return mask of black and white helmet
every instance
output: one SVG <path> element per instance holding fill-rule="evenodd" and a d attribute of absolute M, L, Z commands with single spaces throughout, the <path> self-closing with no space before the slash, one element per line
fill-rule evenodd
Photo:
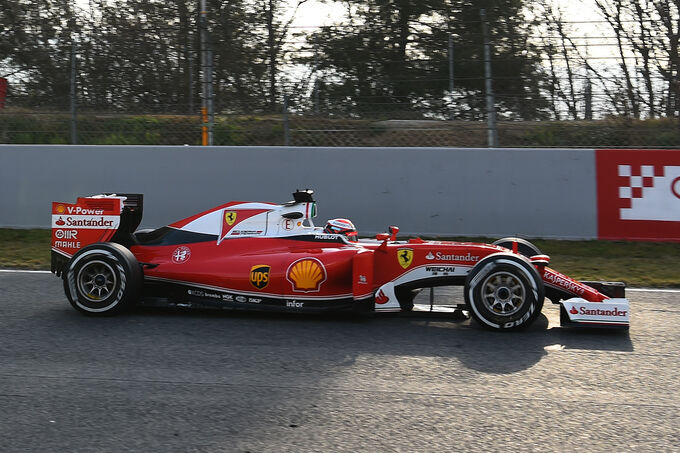
<path fill-rule="evenodd" d="M 350 241 L 358 241 L 358 234 L 356 228 L 350 220 L 342 218 L 338 218 L 336 219 L 329 219 L 324 229 L 324 233 L 344 235 Z"/>

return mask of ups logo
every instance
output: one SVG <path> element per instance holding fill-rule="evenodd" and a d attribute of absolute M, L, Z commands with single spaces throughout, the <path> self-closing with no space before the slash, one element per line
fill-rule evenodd
<path fill-rule="evenodd" d="M 261 290 L 266 287 L 269 283 L 270 271 L 271 267 L 267 265 L 256 265 L 251 268 L 250 275 L 250 283 L 256 288 Z"/>

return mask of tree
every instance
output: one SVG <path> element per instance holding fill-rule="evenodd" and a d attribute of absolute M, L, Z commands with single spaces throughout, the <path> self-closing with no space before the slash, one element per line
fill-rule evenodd
<path fill-rule="evenodd" d="M 5 26 L 0 32 L 0 64 L 5 75 L 12 74 L 21 79 L 25 96 L 64 108 L 68 106 L 71 55 L 74 43 L 78 62 L 78 93 L 80 108 L 153 112 L 188 112 L 200 89 L 199 78 L 201 48 L 198 33 L 198 2 L 194 0 L 90 0 L 86 10 L 73 9 L 73 0 L 0 0 L 0 18 Z M 234 112 L 278 109 L 282 67 L 287 50 L 285 43 L 293 17 L 285 7 L 284 0 L 208 0 L 208 17 L 207 28 L 213 63 L 215 105 L 217 111 Z M 298 0 L 298 6 L 307 0 Z"/>
<path fill-rule="evenodd" d="M 17 98 L 28 104 L 39 104 L 52 107 L 68 105 L 69 75 L 72 35 L 75 28 L 75 13 L 69 0 L 0 0 L 0 22 L 4 25 L 0 35 L 0 76 L 11 76 L 21 82 Z"/>
<path fill-rule="evenodd" d="M 311 46 L 317 43 L 319 76 L 324 79 L 325 91 L 322 95 L 343 112 L 359 115 L 378 110 L 387 105 L 391 109 L 428 116 L 445 116 L 452 106 L 446 99 L 456 98 L 455 112 L 457 117 L 480 119 L 484 114 L 483 101 L 480 96 L 484 86 L 480 9 L 486 7 L 492 36 L 494 89 L 497 93 L 497 104 L 506 117 L 530 119 L 544 117 L 547 106 L 540 89 L 544 80 L 537 51 L 529 39 L 529 27 L 523 22 L 523 0 L 484 1 L 460 0 L 351 0 L 346 2 L 348 10 L 347 19 L 335 25 L 324 27 L 307 39 Z M 455 93 L 448 93 L 448 35 L 454 36 L 456 86 Z M 311 64 L 311 57 L 299 58 L 301 63 Z"/>
<path fill-rule="evenodd" d="M 615 35 L 622 81 L 620 89 L 611 91 L 610 101 L 621 106 L 619 114 L 639 118 L 643 113 L 643 105 L 647 110 L 646 115 L 653 117 L 664 111 L 667 116 L 676 116 L 680 108 L 680 85 L 677 80 L 680 73 L 680 0 L 596 0 L 597 9 Z M 665 98 L 657 95 L 662 92 L 666 92 Z M 641 85 L 636 81 L 640 78 L 644 81 Z"/>

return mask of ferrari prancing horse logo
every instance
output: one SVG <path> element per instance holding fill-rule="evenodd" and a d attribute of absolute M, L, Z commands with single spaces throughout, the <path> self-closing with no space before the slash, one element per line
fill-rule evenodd
<path fill-rule="evenodd" d="M 397 255 L 398 261 L 402 268 L 406 269 L 412 264 L 413 260 L 414 252 L 413 254 L 413 249 L 407 248 L 398 248 Z"/>
<path fill-rule="evenodd" d="M 226 211 L 224 215 L 225 215 L 225 222 L 230 226 L 232 226 L 235 222 L 237 217 L 237 213 L 234 211 Z"/>

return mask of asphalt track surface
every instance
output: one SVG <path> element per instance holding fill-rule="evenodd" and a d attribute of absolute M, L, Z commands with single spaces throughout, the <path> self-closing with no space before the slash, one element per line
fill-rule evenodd
<path fill-rule="evenodd" d="M 630 333 L 560 329 L 557 307 L 548 303 L 537 323 L 528 331 L 517 333 L 489 332 L 468 321 L 392 316 L 369 318 L 155 310 L 138 310 L 122 316 L 101 319 L 81 316 L 66 301 L 58 279 L 46 273 L 0 273 L 0 452 L 223 452 L 528 451 L 680 451 L 680 292 L 628 292 L 633 312 Z M 437 302 L 446 294 L 438 289 Z"/>

